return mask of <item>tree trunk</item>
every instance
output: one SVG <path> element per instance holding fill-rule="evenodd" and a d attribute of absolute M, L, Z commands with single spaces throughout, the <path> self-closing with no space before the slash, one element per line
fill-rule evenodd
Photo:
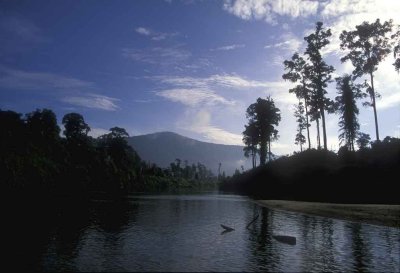
<path fill-rule="evenodd" d="M 316 119 L 317 129 L 317 141 L 318 149 L 322 148 L 321 147 L 320 140 L 320 129 L 319 122 L 319 118 Z"/>
<path fill-rule="evenodd" d="M 269 162 L 271 161 L 271 141 L 268 141 L 268 148 Z"/>
<path fill-rule="evenodd" d="M 322 123 L 323 131 L 323 136 L 324 146 L 324 150 L 327 150 L 327 144 L 326 129 L 325 118 L 324 109 L 322 106 L 320 110 L 321 112 Z"/>
<path fill-rule="evenodd" d="M 265 137 L 261 137 L 260 150 L 260 165 L 265 165 L 266 161 L 266 157 L 267 153 L 266 148 L 267 150 L 267 140 L 266 142 Z"/>
<path fill-rule="evenodd" d="M 306 98 L 304 98 L 305 103 L 305 107 L 306 121 L 307 136 L 308 142 L 308 146 L 310 150 L 311 148 L 311 143 L 310 139 L 309 126 L 308 111 L 308 104 Z"/>
<path fill-rule="evenodd" d="M 374 87 L 373 74 L 371 71 L 370 76 L 371 80 L 372 94 L 373 106 L 374 114 L 375 124 L 376 134 L 376 138 L 379 142 L 379 136 L 378 121 L 376 107 L 375 92 Z"/>

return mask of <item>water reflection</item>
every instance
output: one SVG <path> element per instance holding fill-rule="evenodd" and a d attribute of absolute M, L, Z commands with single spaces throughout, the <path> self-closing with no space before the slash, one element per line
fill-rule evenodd
<path fill-rule="evenodd" d="M 8 260 L 26 269 L 34 269 L 48 271 L 275 271 L 338 272 L 351 271 L 399 272 L 400 268 L 400 229 L 348 222 L 263 208 L 243 197 L 230 195 L 199 194 L 194 195 L 144 196 L 134 196 L 122 201 L 94 200 L 88 204 L 73 206 L 60 206 L 47 209 L 33 211 L 27 208 L 25 212 L 14 218 L 14 224 L 9 230 L 10 239 L 5 244 L 14 260 Z M 273 238 L 277 235 L 286 235 L 296 237 L 296 245 L 285 244 Z M 236 230 L 222 234 L 221 224 L 225 224 Z"/>

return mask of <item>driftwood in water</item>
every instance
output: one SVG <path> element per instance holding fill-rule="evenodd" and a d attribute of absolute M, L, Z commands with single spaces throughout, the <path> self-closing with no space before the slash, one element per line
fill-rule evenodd
<path fill-rule="evenodd" d="M 225 229 L 225 231 L 229 231 L 227 232 L 232 231 L 235 229 L 232 228 L 221 224 L 221 227 Z"/>
<path fill-rule="evenodd" d="M 272 237 L 278 241 L 280 241 L 280 242 L 292 245 L 296 245 L 296 237 L 291 236 L 279 235 L 273 235 Z"/>
<path fill-rule="evenodd" d="M 257 216 L 245 227 L 248 229 L 250 225 L 256 221 L 258 219 L 259 215 L 258 213 Z"/>

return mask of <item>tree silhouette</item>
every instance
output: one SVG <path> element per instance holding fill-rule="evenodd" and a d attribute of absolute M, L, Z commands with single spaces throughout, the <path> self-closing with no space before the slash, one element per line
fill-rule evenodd
<path fill-rule="evenodd" d="M 339 125 L 341 133 L 339 135 L 340 145 L 343 141 L 347 144 L 345 145 L 349 151 L 355 151 L 354 146 L 354 142 L 358 134 L 359 129 L 359 125 L 357 115 L 359 114 L 359 110 L 356 104 L 356 99 L 364 98 L 366 94 L 361 91 L 361 86 L 353 83 L 351 76 L 346 74 L 342 77 L 336 78 L 338 94 L 340 95 L 336 97 L 337 110 L 340 114 Z"/>
<path fill-rule="evenodd" d="M 313 92 L 311 96 L 311 103 L 319 112 L 322 122 L 324 149 L 327 150 L 326 122 L 325 121 L 325 110 L 329 113 L 333 112 L 333 107 L 332 109 L 333 102 L 329 99 L 325 97 L 327 93 L 326 89 L 327 85 L 331 80 L 331 74 L 334 70 L 333 66 L 328 66 L 322 58 L 321 51 L 325 46 L 329 44 L 328 38 L 332 35 L 330 29 L 324 30 L 322 22 L 317 22 L 315 32 L 304 38 L 308 44 L 305 53 L 310 61 L 311 65 L 310 74 L 311 83 L 310 85 Z"/>
<path fill-rule="evenodd" d="M 243 147 L 245 157 L 249 157 L 251 154 L 252 160 L 252 167 L 255 168 L 256 166 L 256 157 L 258 153 L 258 147 L 259 139 L 258 128 L 256 127 L 256 123 L 251 123 L 251 122 L 247 125 L 245 125 L 245 129 L 243 132 L 243 141 L 245 145 L 244 149 Z"/>
<path fill-rule="evenodd" d="M 395 70 L 398 72 L 400 72 L 400 25 L 398 25 L 398 29 L 391 37 L 393 40 L 394 47 L 393 50 L 395 61 L 393 64 L 395 66 Z"/>
<path fill-rule="evenodd" d="M 359 132 L 356 142 L 360 150 L 362 149 L 366 149 L 370 143 L 371 139 L 369 134 Z"/>
<path fill-rule="evenodd" d="M 81 114 L 75 113 L 69 113 L 64 116 L 62 120 L 62 124 L 63 124 L 65 128 L 64 132 L 63 132 L 67 139 L 78 139 L 84 137 L 86 137 L 89 131 L 90 131 L 90 127 L 86 124 Z"/>
<path fill-rule="evenodd" d="M 290 93 L 294 93 L 299 100 L 302 99 L 304 100 L 305 114 L 305 127 L 307 130 L 307 137 L 309 150 L 311 147 L 309 128 L 310 127 L 309 120 L 308 106 L 309 104 L 311 91 L 308 87 L 310 83 L 310 67 L 302 57 L 297 53 L 295 53 L 290 60 L 284 60 L 284 69 L 289 72 L 282 75 L 283 80 L 288 80 L 292 82 L 299 82 L 300 84 L 293 88 L 289 90 Z"/>
<path fill-rule="evenodd" d="M 271 149 L 270 145 L 272 141 L 276 140 L 278 137 L 278 132 L 275 128 L 279 123 L 281 119 L 280 110 L 276 107 L 272 98 L 267 96 L 267 99 L 258 98 L 256 102 L 252 104 L 248 107 L 246 112 L 246 116 L 249 121 L 249 125 L 253 123 L 256 129 L 257 127 L 258 143 L 260 151 L 260 164 L 265 166 L 267 153 L 269 156 L 269 160 L 271 160 Z"/>
<path fill-rule="evenodd" d="M 386 35 L 390 33 L 392 29 L 392 20 L 384 22 L 382 25 L 378 18 L 374 23 L 364 22 L 360 25 L 356 25 L 356 30 L 350 31 L 343 31 L 340 36 L 341 44 L 341 49 L 346 50 L 350 50 L 348 54 L 341 58 L 341 62 L 351 61 L 354 67 L 353 75 L 358 78 L 364 75 L 370 75 L 370 86 L 367 91 L 371 99 L 371 106 L 373 107 L 376 133 L 376 138 L 379 142 L 379 135 L 378 120 L 376 108 L 376 94 L 374 84 L 374 73 L 377 69 L 379 63 L 385 59 L 385 58 L 391 51 L 390 39 Z"/>
<path fill-rule="evenodd" d="M 295 139 L 295 144 L 300 146 L 300 151 L 303 151 L 302 145 L 306 142 L 305 136 L 303 134 L 303 130 L 307 128 L 308 123 L 307 122 L 304 113 L 305 115 L 304 107 L 302 102 L 298 102 L 300 103 L 297 105 L 295 105 L 295 112 L 294 116 L 296 117 L 296 122 L 298 123 L 297 132 Z"/>

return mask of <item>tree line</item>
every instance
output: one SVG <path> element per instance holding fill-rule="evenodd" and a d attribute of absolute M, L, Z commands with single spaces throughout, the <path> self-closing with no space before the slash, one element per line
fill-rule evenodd
<path fill-rule="evenodd" d="M 310 134 L 311 122 L 315 122 L 317 134 L 317 148 L 327 150 L 326 115 L 335 113 L 339 115 L 339 138 L 341 149 L 355 152 L 355 143 L 360 149 L 368 146 L 371 139 L 369 135 L 360 131 L 358 119 L 359 110 L 356 101 L 369 97 L 369 101 L 364 101 L 363 106 L 373 107 L 376 141 L 380 142 L 376 98 L 381 97 L 375 88 L 374 79 L 379 64 L 392 52 L 396 61 L 393 64 L 395 70 L 400 73 L 400 25 L 395 26 L 392 20 L 381 23 L 378 18 L 374 23 L 365 22 L 356 26 L 354 31 L 343 31 L 340 35 L 340 48 L 346 53 L 341 59 L 342 63 L 350 61 L 354 68 L 351 75 L 346 74 L 336 78 L 337 97 L 333 100 L 326 96 L 328 84 L 332 82 L 332 75 L 335 69 L 332 65 L 327 64 L 323 57 L 323 50 L 330 44 L 331 30 L 324 28 L 322 22 L 317 22 L 314 32 L 304 38 L 307 44 L 304 54 L 295 52 L 290 60 L 285 60 L 283 64 L 285 72 L 282 76 L 283 80 L 298 84 L 288 92 L 294 94 L 300 102 L 294 107 L 294 114 L 297 124 L 297 132 L 295 138 L 295 144 L 300 146 L 302 152 L 304 146 L 311 150 L 312 144 Z M 265 165 L 267 156 L 271 161 L 271 142 L 279 138 L 277 127 L 281 118 L 279 109 L 275 106 L 272 97 L 266 99 L 258 98 L 256 103 L 250 105 L 246 112 L 248 123 L 243 131 L 244 153 L 246 157 L 252 157 L 253 169 L 257 164 L 257 154 L 260 159 L 260 165 Z M 369 77 L 363 81 L 362 76 Z"/>
<path fill-rule="evenodd" d="M 216 177 L 202 164 L 188 166 L 187 161 L 182 167 L 179 159 L 172 163 L 169 168 L 162 168 L 142 160 L 132 147 L 128 145 L 126 139 L 129 135 L 124 128 L 116 127 L 110 128 L 109 132 L 96 138 L 89 136 L 90 127 L 85 121 L 82 115 L 75 113 L 68 113 L 62 119 L 62 124 L 65 128 L 62 132 L 63 138 L 54 112 L 48 109 L 38 109 L 25 115 L 11 111 L 0 111 L 0 160 L 1 188 L 7 192 L 52 194 L 64 196 L 87 196 L 94 192 L 101 192 L 114 196 L 136 191 L 162 191 L 181 188 L 191 188 L 216 181 Z"/>

